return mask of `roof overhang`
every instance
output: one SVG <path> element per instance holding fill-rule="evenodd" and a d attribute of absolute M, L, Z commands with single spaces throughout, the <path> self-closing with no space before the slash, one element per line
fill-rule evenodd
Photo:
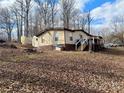
<path fill-rule="evenodd" d="M 96 37 L 100 39 L 104 39 L 100 36 L 95 36 L 88 33 L 82 29 L 76 29 L 74 30 L 66 28 L 50 28 L 48 29 L 43 30 L 45 31 L 38 33 L 40 34 L 35 35 L 38 37 L 44 34 L 49 31 L 65 31 L 74 32 L 81 31 L 87 35 L 87 36 L 91 37 L 95 37 L 96 39 Z"/>

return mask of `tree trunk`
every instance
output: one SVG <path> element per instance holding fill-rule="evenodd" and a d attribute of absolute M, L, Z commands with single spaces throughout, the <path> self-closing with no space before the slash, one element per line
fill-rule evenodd
<path fill-rule="evenodd" d="M 11 32 L 7 33 L 8 35 L 8 41 L 11 42 Z"/>
<path fill-rule="evenodd" d="M 27 9 L 26 20 L 26 33 L 27 31 L 26 35 L 28 38 L 29 32 L 29 19 L 28 21 L 29 18 L 28 17 L 29 13 Z"/>
<path fill-rule="evenodd" d="M 21 43 L 21 39 L 19 26 L 19 21 L 17 13 L 16 15 L 16 20 L 17 32 L 17 38 L 19 43 Z"/>
<path fill-rule="evenodd" d="M 54 11 L 52 9 L 52 28 L 54 28 L 54 14 L 53 13 Z"/>

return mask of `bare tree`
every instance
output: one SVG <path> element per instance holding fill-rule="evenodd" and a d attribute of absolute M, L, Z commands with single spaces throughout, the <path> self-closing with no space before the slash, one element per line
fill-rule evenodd
<path fill-rule="evenodd" d="M 76 9 L 72 12 L 71 16 L 72 20 L 71 19 L 73 26 L 73 28 L 76 29 L 77 22 L 79 18 L 80 12 L 78 9 Z"/>
<path fill-rule="evenodd" d="M 57 0 L 49 0 L 50 7 L 51 11 L 50 9 L 51 13 L 51 22 L 52 28 L 54 28 L 55 20 L 55 16 L 57 13 L 58 12 L 57 8 L 56 4 L 57 6 Z"/>
<path fill-rule="evenodd" d="M 32 13 L 30 13 L 29 18 L 29 30 L 30 32 L 29 33 L 31 37 L 35 34 L 34 29 L 33 29 L 35 25 L 34 24 L 34 17 Z"/>
<path fill-rule="evenodd" d="M 45 28 L 45 29 L 48 28 L 50 15 L 50 11 L 49 0 L 43 0 L 45 1 L 40 0 L 36 0 L 34 1 L 38 4 L 38 8 L 41 20 L 39 21 L 42 21 L 43 20 Z"/>
<path fill-rule="evenodd" d="M 87 18 L 86 14 L 82 14 L 79 18 L 80 18 L 81 29 L 85 30 L 85 29 L 87 22 Z"/>
<path fill-rule="evenodd" d="M 24 2 L 25 8 L 24 6 L 25 10 L 25 36 L 27 36 L 28 38 L 29 34 L 29 11 L 30 11 L 32 6 L 31 5 L 31 1 L 33 0 L 24 0 Z"/>
<path fill-rule="evenodd" d="M 42 20 L 38 10 L 40 9 L 35 9 L 34 21 L 34 25 L 33 29 L 34 35 L 38 34 L 41 30 L 42 32 Z"/>
<path fill-rule="evenodd" d="M 114 17 L 111 21 L 111 28 L 112 28 L 114 32 L 118 32 L 123 30 L 124 26 L 123 27 L 124 23 L 124 16 L 118 16 Z"/>
<path fill-rule="evenodd" d="M 114 32 L 112 36 L 116 38 L 122 42 L 124 43 L 124 16 L 123 15 L 121 16 L 117 16 L 111 20 L 111 28 L 112 28 Z"/>
<path fill-rule="evenodd" d="M 70 20 L 71 20 L 71 16 L 73 12 L 75 9 L 75 0 L 61 0 L 61 4 L 62 8 L 61 7 L 63 17 L 63 21 L 64 25 L 65 28 L 69 28 Z"/>
<path fill-rule="evenodd" d="M 17 12 L 18 12 L 17 8 L 12 8 L 12 11 L 15 16 L 15 20 L 17 31 L 17 36 L 18 42 L 21 42 L 21 38 L 20 35 L 21 37 L 20 32 L 20 22 L 19 24 L 20 20 L 20 19 Z"/>
<path fill-rule="evenodd" d="M 23 35 L 24 31 L 24 23 L 25 13 L 25 9 L 24 0 L 16 0 L 15 2 L 11 7 L 12 13 L 15 15 L 13 17 L 15 18 L 15 22 L 17 30 L 17 34 L 18 42 L 21 42 L 21 36 Z M 26 26 L 25 25 L 25 27 L 26 27 Z"/>
<path fill-rule="evenodd" d="M 91 28 L 90 30 L 91 26 L 91 22 L 93 21 L 93 16 L 92 18 L 90 10 L 87 14 L 87 19 L 88 31 L 89 35 L 91 32 Z"/>
<path fill-rule="evenodd" d="M 0 10 L 0 23 L 1 29 L 2 29 L 7 33 L 8 37 L 8 41 L 11 41 L 11 36 L 13 28 L 15 23 L 13 17 L 12 18 L 13 15 L 9 9 L 8 8 L 4 8 Z"/>
<path fill-rule="evenodd" d="M 12 9 L 16 17 L 16 21 L 18 32 L 18 40 L 20 40 L 21 35 L 22 37 L 23 32 L 25 36 L 29 36 L 29 19 L 30 11 L 32 8 L 32 0 L 16 0 L 16 1 L 13 6 Z M 23 29 L 24 27 L 24 31 Z"/>
<path fill-rule="evenodd" d="M 91 22 L 93 21 L 93 17 L 91 17 L 91 13 L 90 10 L 87 14 L 87 21 L 88 29 L 88 33 L 91 34 Z M 92 44 L 92 39 L 89 39 L 89 52 L 93 51 L 92 50 L 93 45 L 92 47 L 93 42 Z"/>
<path fill-rule="evenodd" d="M 77 24 L 76 24 L 78 29 L 83 29 L 84 31 L 87 23 L 87 17 L 85 13 L 80 13 L 80 15 L 79 13 L 75 19 Z"/>

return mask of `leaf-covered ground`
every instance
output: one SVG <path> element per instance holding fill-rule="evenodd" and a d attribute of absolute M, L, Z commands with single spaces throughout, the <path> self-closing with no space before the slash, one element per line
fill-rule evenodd
<path fill-rule="evenodd" d="M 14 49 L 0 49 L 0 92 L 3 93 L 124 93 L 124 48 L 119 48 L 121 49 L 109 49 L 105 50 L 102 52 L 97 53 L 79 52 L 59 52 L 53 51 L 49 52 L 37 53 L 26 53 L 22 51 L 24 50 Z"/>

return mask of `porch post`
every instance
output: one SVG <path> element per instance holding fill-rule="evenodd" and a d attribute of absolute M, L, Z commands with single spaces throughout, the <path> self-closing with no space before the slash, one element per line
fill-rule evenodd
<path fill-rule="evenodd" d="M 93 44 L 92 42 L 93 46 L 93 51 L 95 51 L 95 40 L 93 36 Z"/>
<path fill-rule="evenodd" d="M 89 41 L 89 51 L 91 54 L 92 50 L 92 38 L 90 36 Z"/>

